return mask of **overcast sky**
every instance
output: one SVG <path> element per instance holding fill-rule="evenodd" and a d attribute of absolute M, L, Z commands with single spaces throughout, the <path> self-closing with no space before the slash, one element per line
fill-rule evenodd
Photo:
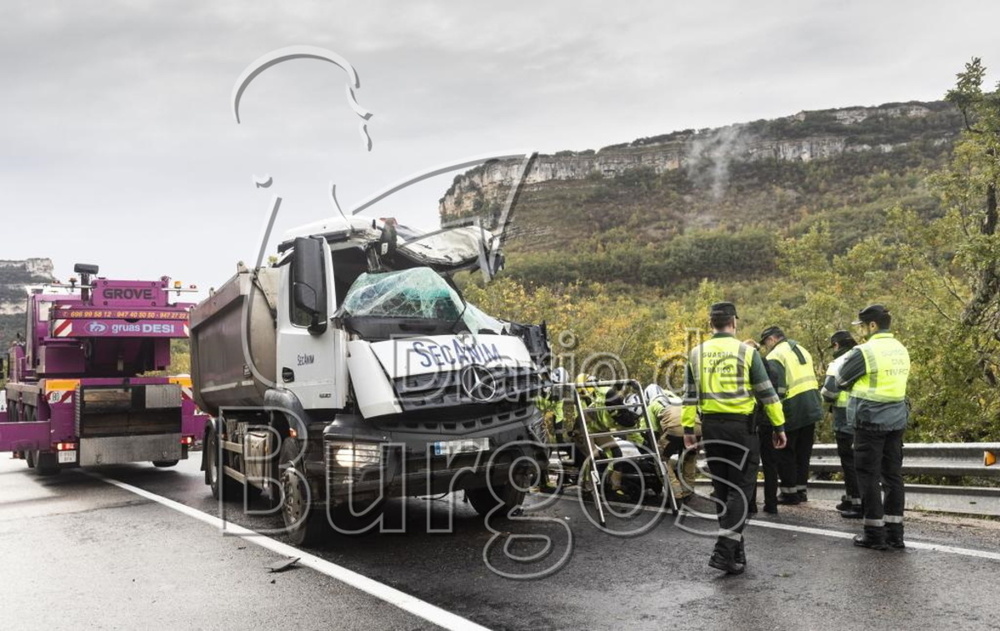
<path fill-rule="evenodd" d="M 217 286 L 234 272 L 236 260 L 254 260 L 262 221 L 274 193 L 285 199 L 275 232 L 333 214 L 326 192 L 332 180 L 345 207 L 413 173 L 466 157 L 517 150 L 591 149 L 680 129 L 710 127 L 793 114 L 801 110 L 941 98 L 973 55 L 1000 65 L 1000 5 L 987 2 L 889 1 L 561 2 L 383 2 L 113 1 L 4 0 L 0 29 L 0 187 L 3 202 L 0 259 L 51 257 L 61 278 L 70 277 L 74 262 L 97 263 L 108 277 L 155 278 L 163 274 L 205 287 Z M 294 60 L 266 70 L 244 92 L 238 126 L 230 104 L 235 81 L 249 64 L 270 51 L 294 45 L 326 47 L 350 61 L 361 78 L 357 101 L 371 113 L 372 152 L 366 152 L 345 93 L 346 72 L 317 60 Z M 422 185 L 417 194 L 380 204 L 371 213 L 426 227 L 436 221 L 436 203 L 452 175 Z M 273 176 L 272 189 L 255 189 L 253 176 Z"/>

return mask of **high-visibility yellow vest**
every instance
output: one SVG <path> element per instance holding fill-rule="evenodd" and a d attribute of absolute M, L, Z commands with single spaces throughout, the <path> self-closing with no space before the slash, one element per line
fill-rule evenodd
<path fill-rule="evenodd" d="M 733 414 L 748 415 L 753 412 L 755 405 L 755 398 L 748 385 L 749 375 L 753 349 L 732 337 L 710 338 L 692 351 L 690 357 L 692 373 L 697 381 L 699 396 L 698 407 L 703 414 Z"/>
<path fill-rule="evenodd" d="M 862 353 L 865 361 L 866 373 L 854 383 L 850 396 L 856 398 L 877 402 L 899 402 L 905 399 L 907 381 L 910 369 L 910 359 L 907 349 L 890 333 L 877 333 L 866 342 L 858 347 Z"/>
<path fill-rule="evenodd" d="M 796 344 L 795 349 L 787 340 L 783 340 L 768 353 L 767 359 L 776 361 L 782 365 L 785 374 L 786 390 L 782 398 L 789 399 L 803 392 L 811 390 L 818 390 L 819 386 L 814 370 L 811 355 L 803 348 Z M 802 359 L 796 354 L 796 350 L 801 353 Z"/>
<path fill-rule="evenodd" d="M 826 375 L 834 378 L 836 376 L 847 357 L 847 352 L 833 361 L 828 367 Z M 845 389 L 839 389 L 837 397 L 833 404 L 834 407 L 841 408 L 846 408 L 850 394 L 850 391 Z"/>

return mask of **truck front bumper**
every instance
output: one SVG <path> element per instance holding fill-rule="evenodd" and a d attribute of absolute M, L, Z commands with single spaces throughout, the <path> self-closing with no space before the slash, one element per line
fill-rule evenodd
<path fill-rule="evenodd" d="M 540 422 L 540 414 L 534 406 L 527 406 L 522 413 L 489 429 L 467 432 L 442 427 L 434 434 L 395 431 L 370 435 L 362 431 L 347 433 L 326 431 L 323 442 L 326 488 L 324 493 L 327 505 L 334 507 L 350 502 L 355 504 L 387 498 L 441 494 L 469 488 L 482 488 L 489 483 L 495 488 L 511 483 L 525 488 L 539 472 L 544 472 L 548 463 L 546 447 L 528 430 Z"/>

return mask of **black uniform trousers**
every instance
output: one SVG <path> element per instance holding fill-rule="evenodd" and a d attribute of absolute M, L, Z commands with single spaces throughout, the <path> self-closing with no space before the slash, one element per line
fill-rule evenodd
<path fill-rule="evenodd" d="M 751 425 L 751 416 L 740 419 L 730 416 L 715 419 L 710 413 L 702 417 L 703 443 L 713 487 L 713 495 L 721 504 L 718 508 L 720 534 L 716 543 L 716 551 L 731 559 L 742 544 L 742 534 L 748 515 L 748 502 L 753 493 L 760 459 L 758 441 Z"/>
<path fill-rule="evenodd" d="M 757 428 L 757 434 L 760 453 L 761 469 L 764 478 L 763 487 L 763 501 L 765 508 L 771 509 L 777 507 L 778 481 L 778 458 L 779 451 L 773 446 L 773 427 L 769 419 L 765 417 L 762 421 L 758 419 Z M 756 502 L 757 496 L 755 488 L 754 501 Z"/>
<path fill-rule="evenodd" d="M 776 452 L 778 459 L 778 470 L 780 478 L 780 491 L 787 494 L 806 491 L 809 474 L 809 466 L 815 435 L 815 422 L 808 425 L 791 431 L 786 431 L 787 443 L 785 448 Z"/>
<path fill-rule="evenodd" d="M 835 431 L 837 451 L 842 467 L 844 479 L 846 496 L 852 500 L 861 498 L 858 484 L 858 480 L 855 467 L 854 438 L 854 434 L 839 431 Z"/>
<path fill-rule="evenodd" d="M 904 487 L 901 473 L 903 457 L 903 430 L 885 431 L 876 431 L 858 428 L 854 437 L 855 465 L 863 508 L 865 527 L 888 525 L 890 530 L 901 529 L 905 502 Z"/>

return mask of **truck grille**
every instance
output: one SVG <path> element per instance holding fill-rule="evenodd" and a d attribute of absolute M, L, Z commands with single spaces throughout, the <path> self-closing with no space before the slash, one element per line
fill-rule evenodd
<path fill-rule="evenodd" d="M 422 433 L 438 435 L 451 432 L 465 434 L 514 423 L 523 424 L 530 418 L 535 408 L 531 406 L 521 406 L 511 410 L 472 418 L 457 419 L 453 421 L 443 420 L 426 420 L 422 418 L 409 418 L 405 416 L 383 417 L 371 420 L 371 424 L 377 429 L 387 432 L 399 432 Z"/>
<path fill-rule="evenodd" d="M 463 405 L 503 402 L 518 402 L 538 395 L 543 385 L 541 375 L 532 368 L 510 368 L 506 367 L 488 368 L 477 366 L 468 366 L 461 370 L 398 378 L 394 380 L 394 387 L 401 406 L 405 412 Z M 473 368 L 483 371 L 476 377 L 490 381 L 490 389 L 484 393 L 469 388 L 469 382 L 463 378 L 464 372 Z"/>

